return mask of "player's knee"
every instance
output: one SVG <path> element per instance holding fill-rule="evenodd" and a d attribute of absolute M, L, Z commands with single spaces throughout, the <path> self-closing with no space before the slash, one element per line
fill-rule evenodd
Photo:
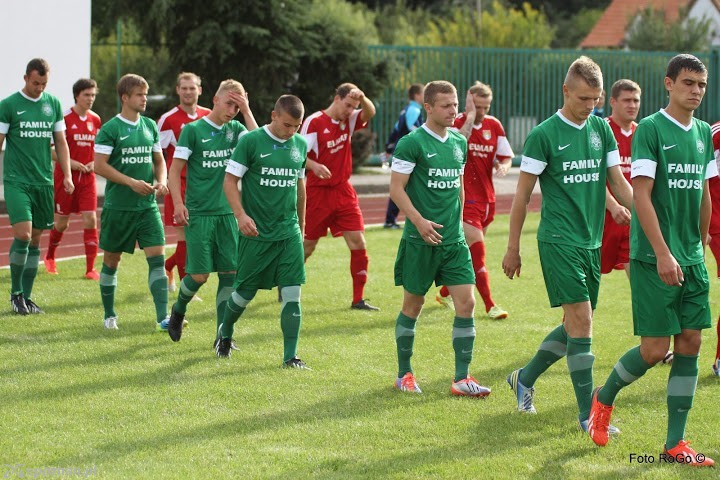
<path fill-rule="evenodd" d="M 83 228 L 86 229 L 95 229 L 97 226 L 97 221 L 96 217 L 93 212 L 93 214 L 91 215 L 87 215 L 83 214 Z M 67 228 L 67 224 L 66 223 L 65 228 Z"/>
<path fill-rule="evenodd" d="M 702 338 L 699 330 L 685 330 L 679 335 L 675 337 L 674 346 L 674 352 L 683 355 L 697 355 L 700 350 Z"/>
<path fill-rule="evenodd" d="M 458 297 L 453 298 L 455 308 L 458 316 L 468 318 L 473 316 L 473 312 L 475 307 L 475 299 L 472 295 L 466 298 Z"/>
<path fill-rule="evenodd" d="M 294 302 L 299 303 L 301 296 L 301 288 L 298 284 L 294 286 L 287 286 L 281 288 L 281 292 L 282 300 L 283 304 L 290 302 Z"/>
<path fill-rule="evenodd" d="M 306 259 L 311 256 L 315 249 L 316 245 L 316 243 L 305 242 L 303 246 L 304 250 L 304 255 Z"/>
<path fill-rule="evenodd" d="M 209 278 L 209 274 L 190 274 L 191 278 L 196 282 L 200 284 L 203 284 L 207 282 Z"/>

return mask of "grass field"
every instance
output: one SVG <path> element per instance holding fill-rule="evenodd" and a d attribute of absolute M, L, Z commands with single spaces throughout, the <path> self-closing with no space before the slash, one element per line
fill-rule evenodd
<path fill-rule="evenodd" d="M 504 377 L 531 357 L 544 335 L 561 320 L 561 312 L 548 307 L 534 240 L 538 214 L 530 215 L 523 238 L 523 277 L 509 282 L 499 270 L 507 235 L 507 216 L 499 216 L 488 234 L 488 259 L 495 300 L 511 312 L 510 320 L 495 322 L 476 314 L 477 337 L 471 374 L 494 391 L 487 401 L 455 398 L 449 394 L 454 358 L 451 343 L 452 314 L 435 303 L 430 296 L 417 328 L 413 363 L 423 395 L 400 394 L 391 387 L 396 371 L 394 324 L 400 305 L 401 289 L 393 286 L 392 267 L 400 231 L 368 230 L 367 235 L 372 270 L 366 296 L 383 311 L 373 313 L 350 311 L 349 256 L 342 240 L 323 240 L 308 265 L 308 282 L 303 291 L 303 323 L 299 355 L 314 371 L 290 371 L 279 369 L 282 351 L 276 292 L 260 292 L 235 328 L 240 349 L 228 361 L 216 358 L 213 351 L 215 278 L 199 292 L 205 302 L 189 304 L 189 326 L 179 344 L 173 344 L 165 333 L 154 333 L 153 305 L 147 288 L 145 255 L 125 256 L 121 265 L 117 301 L 120 331 L 105 331 L 101 323 L 102 311 L 97 284 L 83 279 L 84 259 L 59 263 L 60 277 L 39 273 L 34 299 L 47 310 L 44 316 L 18 317 L 10 314 L 6 296 L 0 314 L 0 461 L 9 479 L 42 467 L 91 468 L 90 474 L 103 478 L 477 478 L 716 478 L 718 470 L 629 462 L 630 453 L 658 456 L 664 442 L 666 426 L 665 386 L 669 367 L 659 366 L 619 395 L 613 422 L 624 434 L 602 449 L 577 430 L 575 401 L 564 360 L 556 364 L 536 383 L 536 416 L 519 415 Z M 604 381 L 619 355 L 638 342 L 632 335 L 628 281 L 621 271 L 604 277 L 595 322 L 595 382 Z M 720 379 L 709 376 L 716 338 L 714 329 L 705 331 L 698 388 L 686 435 L 696 449 L 720 461 Z M 711 295 L 713 313 L 718 316 L 718 282 L 714 280 Z M 9 270 L 1 270 L 0 291 L 9 291 Z"/>

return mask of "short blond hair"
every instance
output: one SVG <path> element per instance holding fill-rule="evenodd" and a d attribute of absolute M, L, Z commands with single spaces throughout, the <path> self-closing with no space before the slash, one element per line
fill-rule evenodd
<path fill-rule="evenodd" d="M 184 80 L 190 80 L 194 82 L 198 87 L 201 86 L 201 79 L 197 74 L 190 72 L 181 72 L 177 77 L 176 85 L 179 86 L 181 81 Z"/>
<path fill-rule="evenodd" d="M 490 86 L 478 81 L 477 81 L 469 88 L 469 93 L 481 97 L 492 97 L 492 90 Z"/>
<path fill-rule="evenodd" d="M 438 94 L 453 94 L 457 95 L 457 91 L 455 87 L 452 83 L 442 80 L 437 81 L 432 81 L 426 84 L 424 91 L 424 102 L 430 105 L 434 105 L 435 100 Z"/>
<path fill-rule="evenodd" d="M 238 93 L 244 96 L 245 90 L 241 83 L 233 79 L 227 79 L 221 82 L 215 95 L 218 96 L 226 92 L 231 92 Z"/>
<path fill-rule="evenodd" d="M 117 92 L 120 98 L 124 95 L 129 95 L 132 93 L 133 89 L 138 87 L 145 88 L 149 88 L 147 81 L 143 77 L 136 74 L 125 74 L 119 81 L 117 85 Z"/>
<path fill-rule="evenodd" d="M 581 56 L 572 63 L 568 70 L 564 83 L 568 85 L 577 79 L 582 79 L 589 86 L 593 88 L 602 88 L 603 84 L 602 72 L 598 64 L 588 57 L 586 56 Z"/>

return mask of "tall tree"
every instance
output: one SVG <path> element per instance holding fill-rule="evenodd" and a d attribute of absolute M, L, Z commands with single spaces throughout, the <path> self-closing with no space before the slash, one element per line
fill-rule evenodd
<path fill-rule="evenodd" d="M 633 50 L 660 51 L 671 51 L 690 52 L 707 50 L 714 32 L 712 20 L 708 18 L 688 18 L 688 9 L 682 9 L 676 21 L 671 23 L 666 20 L 666 11 L 647 7 L 639 12 L 633 21 L 627 40 L 627 46 Z"/>

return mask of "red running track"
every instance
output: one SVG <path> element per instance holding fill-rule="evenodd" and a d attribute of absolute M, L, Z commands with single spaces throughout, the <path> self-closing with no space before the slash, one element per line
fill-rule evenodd
<path fill-rule="evenodd" d="M 82 220 L 80 215 L 73 215 L 70 219 L 69 226 L 57 251 L 57 259 L 84 255 Z M 360 207 L 367 225 L 375 225 L 384 223 L 387 203 L 387 196 L 360 196 Z M 9 262 L 8 252 L 13 238 L 7 215 L 0 215 L 0 267 L 7 266 Z M 509 214 L 513 195 L 498 195 L 496 202 L 496 214 Z M 539 211 L 540 205 L 540 195 L 532 195 L 529 207 L 531 211 Z M 173 228 L 166 228 L 166 244 L 176 244 L 176 236 Z M 47 249 L 49 235 L 45 233 L 42 238 L 41 245 L 41 260 Z M 162 214 L 163 205 L 159 205 Z M 98 222 L 100 215 L 100 209 L 98 215 Z"/>

